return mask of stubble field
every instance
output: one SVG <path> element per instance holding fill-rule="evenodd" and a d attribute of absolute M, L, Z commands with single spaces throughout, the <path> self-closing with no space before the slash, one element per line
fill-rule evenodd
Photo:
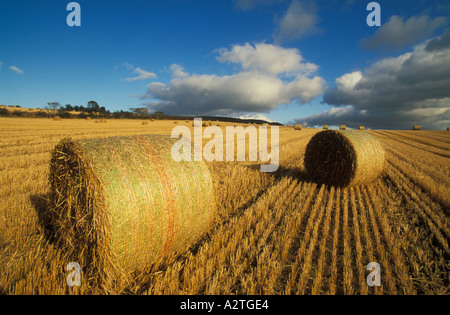
<path fill-rule="evenodd" d="M 201 240 L 182 253 L 170 256 L 117 279 L 107 293 L 121 294 L 332 294 L 450 294 L 450 131 L 368 131 L 380 139 L 387 155 L 387 167 L 381 178 L 366 185 L 349 188 L 338 188 L 319 185 L 308 180 L 302 163 L 307 142 L 320 130 L 308 129 L 297 131 L 287 127 L 280 127 L 280 166 L 276 173 L 261 173 L 255 162 L 210 162 L 215 188 L 218 209 L 214 226 Z M 170 134 L 175 125 L 172 121 L 154 121 L 144 126 L 137 120 L 109 120 L 105 125 L 86 120 L 65 120 L 0 118 L 0 294 L 75 294 L 106 293 L 97 288 L 90 287 L 83 280 L 81 287 L 69 287 L 66 282 L 68 271 L 64 251 L 55 245 L 43 221 L 50 189 L 48 183 L 50 154 L 55 145 L 65 136 L 80 139 L 147 134 Z M 365 268 L 372 262 L 378 262 L 381 273 L 381 286 L 368 286 L 366 281 L 370 271 Z M 180 123 L 192 128 L 192 123 Z"/>

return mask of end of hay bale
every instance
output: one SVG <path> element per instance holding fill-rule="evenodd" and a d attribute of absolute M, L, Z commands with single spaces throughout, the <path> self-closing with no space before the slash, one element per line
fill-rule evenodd
<path fill-rule="evenodd" d="M 302 124 L 295 124 L 294 126 L 294 130 L 302 130 Z"/>
<path fill-rule="evenodd" d="M 304 160 L 304 164 L 309 177 L 314 181 L 324 184 L 341 187 L 357 185 L 372 181 L 379 176 L 384 170 L 386 162 L 386 158 L 384 150 L 378 138 L 366 132 L 350 131 L 338 131 L 329 130 L 320 132 L 313 136 L 307 146 Z"/>
<path fill-rule="evenodd" d="M 422 130 L 422 126 L 420 125 L 414 125 L 412 130 L 417 131 L 418 131 Z"/>

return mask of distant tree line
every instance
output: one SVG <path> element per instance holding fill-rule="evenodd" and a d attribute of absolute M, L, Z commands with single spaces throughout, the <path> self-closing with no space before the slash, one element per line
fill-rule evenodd
<path fill-rule="evenodd" d="M 36 109 L 27 111 L 18 105 L 11 105 L 7 107 L 3 105 L 0 109 L 0 116 L 5 117 L 33 117 L 48 118 L 56 116 L 56 115 L 62 118 L 75 118 L 86 119 L 87 117 L 96 118 L 123 119 L 164 119 L 164 112 L 160 111 L 150 114 L 147 108 L 132 108 L 128 111 L 121 110 L 112 112 L 108 110 L 103 106 L 101 106 L 95 101 L 88 101 L 87 106 L 79 105 L 75 105 L 67 104 L 63 106 L 58 102 L 48 102 L 44 110 Z"/>

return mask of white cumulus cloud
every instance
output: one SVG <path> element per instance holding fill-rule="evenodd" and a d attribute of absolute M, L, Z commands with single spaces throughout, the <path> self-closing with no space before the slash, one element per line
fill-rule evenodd
<path fill-rule="evenodd" d="M 304 61 L 298 50 L 286 49 L 277 46 L 264 44 L 246 45 L 236 45 L 229 49 L 219 49 L 218 61 L 239 64 L 242 69 L 235 74 L 222 76 L 205 74 L 189 74 L 177 66 L 171 68 L 174 74 L 169 85 L 159 82 L 150 83 L 147 87 L 147 92 L 142 99 L 150 99 L 145 103 L 153 110 L 160 110 L 168 113 L 212 115 L 236 115 L 248 113 L 258 113 L 269 112 L 281 104 L 290 104 L 294 99 L 302 103 L 306 103 L 323 92 L 325 85 L 324 79 L 312 73 L 319 67 L 315 65 Z"/>

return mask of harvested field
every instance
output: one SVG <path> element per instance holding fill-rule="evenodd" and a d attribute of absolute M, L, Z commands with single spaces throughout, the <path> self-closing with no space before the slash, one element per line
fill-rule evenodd
<path fill-rule="evenodd" d="M 141 266 L 139 270 L 118 276 L 111 281 L 108 294 L 272 294 L 276 295 L 321 294 L 450 294 L 450 134 L 446 131 L 366 131 L 380 140 L 386 154 L 386 168 L 380 177 L 366 184 L 344 188 L 318 184 L 309 180 L 304 165 L 306 147 L 313 136 L 322 130 L 307 129 L 293 133 L 292 128 L 280 127 L 280 166 L 275 173 L 261 173 L 257 162 L 208 162 L 216 194 L 216 216 L 212 226 L 203 237 L 186 249 Z M 103 293 L 104 288 L 90 284 L 82 278 L 80 287 L 66 285 L 68 254 L 55 240 L 52 225 L 47 216 L 50 206 L 50 160 L 55 147 L 63 138 L 71 136 L 74 140 L 99 139 L 154 134 L 169 135 L 174 127 L 173 121 L 156 120 L 144 128 L 137 121 L 109 120 L 107 124 L 96 124 L 86 120 L 67 119 L 58 124 L 49 119 L 0 118 L 0 163 L 1 202 L 0 213 L 0 294 L 80 294 Z M 371 261 L 378 263 L 381 270 L 381 286 L 369 286 L 366 281 L 370 272 L 366 268 Z M 220 123 L 224 131 L 228 123 Z"/>

